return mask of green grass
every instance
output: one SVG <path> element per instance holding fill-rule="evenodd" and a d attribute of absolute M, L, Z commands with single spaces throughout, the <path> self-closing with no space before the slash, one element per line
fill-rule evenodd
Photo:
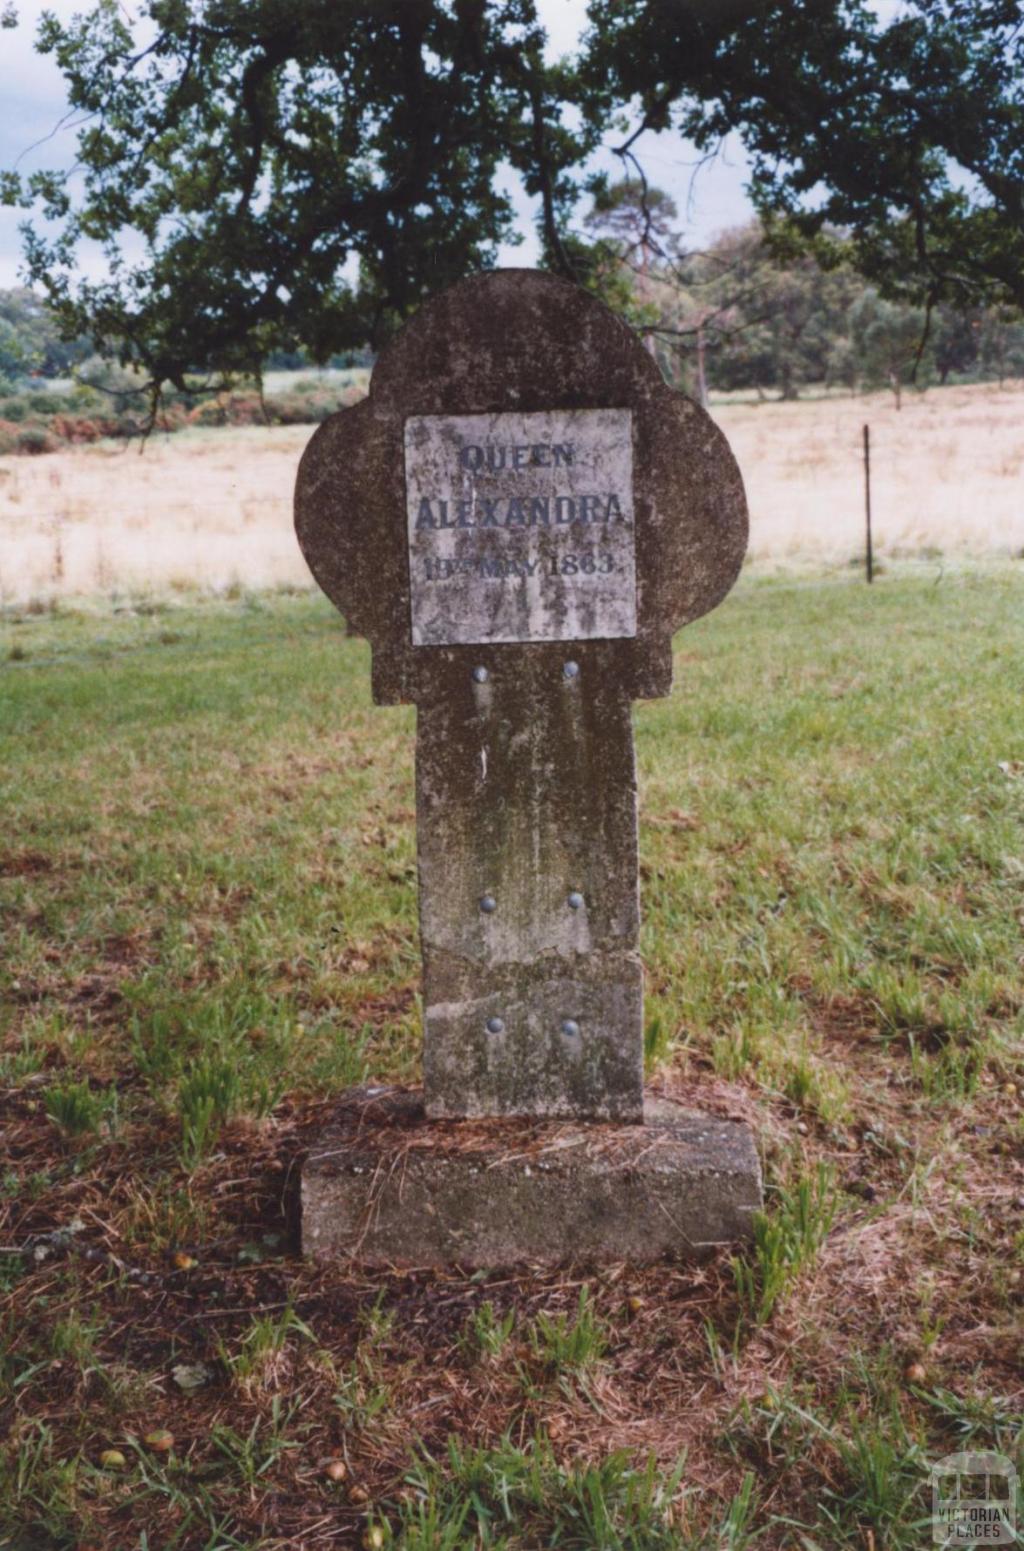
<path fill-rule="evenodd" d="M 57 1126 L 68 1136 L 80 1136 L 97 1130 L 103 1114 L 103 1105 L 85 1082 L 73 1082 L 66 1084 L 55 1084 L 46 1091 L 46 1105 L 47 1113 Z"/>
<path fill-rule="evenodd" d="M 755 1215 L 753 1238 L 748 1252 L 733 1258 L 732 1265 L 740 1314 L 739 1336 L 745 1322 L 756 1327 L 766 1322 L 805 1269 L 811 1264 L 826 1240 L 835 1218 L 837 1207 L 834 1187 L 826 1167 L 819 1164 L 816 1179 L 801 1178 L 791 1190 L 778 1190 L 773 1210 Z"/>
<path fill-rule="evenodd" d="M 599 1318 L 595 1315 L 587 1287 L 580 1290 L 576 1309 L 570 1314 L 560 1312 L 553 1314 L 539 1313 L 529 1331 L 529 1341 L 534 1357 L 545 1374 L 562 1382 L 584 1380 L 600 1366 L 608 1345 L 607 1334 Z"/>
<path fill-rule="evenodd" d="M 0 1357 L 6 1439 L 0 1450 L 0 1546 L 216 1547 L 290 1544 L 358 1544 L 370 1524 L 397 1547 L 917 1546 L 928 1459 L 967 1445 L 1018 1453 L 1024 1400 L 1014 1357 L 1024 1255 L 1020 1181 L 1024 925 L 1024 570 L 928 580 L 891 571 L 877 583 L 745 581 L 719 611 L 679 636 L 674 696 L 637 707 L 648 1078 L 689 1101 L 752 1118 L 764 1154 L 769 1204 L 751 1247 L 705 1266 L 437 1277 L 368 1276 L 303 1267 L 290 1237 L 298 1163 L 331 1094 L 366 1077 L 417 1081 L 419 1022 L 412 772 L 414 712 L 371 705 L 368 651 L 316 597 L 290 593 L 0 617 L 0 1086 L 6 1154 L 0 1185 Z M 158 1457 L 140 1441 L 157 1424 L 174 1433 L 174 1452 Z M 204 1382 L 186 1393 L 173 1371 L 199 1363 Z M 343 1485 L 325 1479 L 324 1460 L 348 1462 Z M 122 1472 L 99 1467 L 106 1448 L 126 1455 Z"/>
<path fill-rule="evenodd" d="M 532 1545 L 565 1547 L 569 1551 L 604 1548 L 608 1551 L 676 1551 L 685 1544 L 668 1515 L 683 1474 L 682 1464 L 664 1478 L 651 1460 L 646 1468 L 635 1468 L 624 1453 L 610 1456 L 600 1463 L 561 1467 L 548 1443 L 541 1439 L 522 1449 L 505 1438 L 495 1447 L 481 1450 L 451 1439 L 442 1461 L 424 1454 L 408 1476 L 409 1491 L 394 1526 L 394 1544 L 404 1551 L 469 1551 L 478 1546 L 500 1551 Z"/>

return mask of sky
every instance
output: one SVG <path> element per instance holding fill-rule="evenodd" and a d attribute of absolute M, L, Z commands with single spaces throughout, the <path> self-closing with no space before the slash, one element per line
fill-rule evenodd
<path fill-rule="evenodd" d="M 0 31 L 0 169 L 70 166 L 74 163 L 75 135 L 73 128 L 61 126 L 67 110 L 63 79 L 52 59 L 35 53 L 34 40 L 41 12 L 50 10 L 63 20 L 88 7 L 88 0 L 15 0 L 20 24 L 13 31 Z M 717 233 L 744 223 L 753 213 L 745 192 L 748 170 L 743 147 L 731 136 L 714 162 L 697 170 L 699 158 L 694 148 L 675 135 L 645 135 L 636 147 L 650 181 L 667 191 L 677 203 L 685 246 L 704 247 Z M 548 33 L 551 54 L 572 53 L 586 24 L 586 0 L 538 0 L 538 11 Z M 24 213 L 0 207 L 0 288 L 20 284 L 21 240 L 18 229 Z M 534 205 L 517 186 L 511 185 L 524 243 L 502 251 L 499 262 L 526 266 L 537 261 L 537 245 L 533 227 Z M 621 168 L 617 159 L 608 154 L 596 161 L 616 176 Z M 885 15 L 891 14 L 901 0 L 876 0 L 876 8 Z M 85 272 L 98 274 L 96 259 L 84 254 Z"/>

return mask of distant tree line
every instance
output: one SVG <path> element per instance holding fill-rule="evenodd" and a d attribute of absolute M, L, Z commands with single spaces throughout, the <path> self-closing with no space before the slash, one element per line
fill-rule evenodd
<path fill-rule="evenodd" d="M 63 376 L 90 354 L 88 340 L 69 342 L 62 339 L 57 318 L 45 300 L 26 287 L 0 290 L 0 386 L 10 386 L 32 377 L 54 378 Z"/>
<path fill-rule="evenodd" d="M 954 381 L 1000 381 L 1024 376 L 1024 313 L 1004 303 L 915 305 L 885 298 L 854 269 L 848 242 L 841 233 L 826 233 L 813 255 L 788 245 L 784 234 L 756 222 L 725 234 L 702 252 L 686 252 L 675 229 L 676 209 L 668 195 L 635 179 L 599 187 L 579 242 L 588 255 L 588 283 L 645 334 L 668 379 L 705 400 L 710 389 L 726 392 L 748 390 L 792 399 L 807 388 L 861 390 L 890 387 L 899 402 L 905 388 Z"/>
<path fill-rule="evenodd" d="M 783 247 L 758 223 L 726 233 L 702 252 L 685 252 L 675 228 L 676 210 L 668 195 L 626 180 L 601 190 L 585 222 L 586 236 L 578 241 L 578 257 L 586 256 L 586 283 L 642 332 L 668 380 L 705 401 L 710 392 L 749 391 L 791 400 L 806 391 L 892 389 L 899 403 L 907 387 L 923 389 L 934 383 L 1024 379 L 1024 314 L 1004 303 L 918 307 L 884 298 L 851 267 L 841 236 L 833 236 L 827 260 Z M 41 379 L 74 377 L 80 387 L 105 396 L 107 414 L 133 412 L 126 424 L 137 425 L 142 396 L 139 378 L 94 356 L 89 340 L 62 341 L 58 316 L 31 289 L 0 290 L 0 398 Z M 307 350 L 272 352 L 267 369 L 297 370 L 315 365 Z M 337 369 L 372 365 L 370 348 L 345 350 L 328 363 Z M 318 397 L 316 420 L 328 411 Z"/>
<path fill-rule="evenodd" d="M 63 338 L 61 318 L 42 296 L 26 286 L 0 290 L 0 392 L 10 392 L 37 379 L 51 380 L 73 376 L 80 382 L 122 398 L 135 397 L 140 389 L 138 377 L 99 358 L 90 339 L 84 335 L 70 340 Z M 292 370 L 313 365 L 309 352 L 300 349 L 270 351 L 265 363 L 266 370 Z M 371 365 L 372 352 L 368 348 L 340 351 L 325 364 L 335 370 Z"/>
<path fill-rule="evenodd" d="M 1024 377 L 1024 312 L 1004 301 L 914 304 L 886 297 L 858 272 L 847 236 L 826 230 L 812 251 L 791 241 L 788 230 L 757 221 L 726 233 L 701 252 L 684 249 L 675 205 L 666 193 L 635 177 L 614 182 L 597 180 L 582 230 L 567 234 L 581 280 L 644 334 L 667 379 L 706 402 L 709 392 L 751 391 L 792 400 L 808 389 L 856 391 L 890 387 L 899 403 L 905 389 L 952 381 L 999 381 Z M 73 376 L 80 387 L 107 397 L 109 411 L 138 413 L 143 395 L 140 376 L 99 358 L 88 338 L 63 340 L 61 316 L 30 288 L 0 291 L 0 397 L 33 380 Z M 311 351 L 298 347 L 268 352 L 265 369 L 296 370 L 315 365 Z M 368 344 L 335 354 L 327 364 L 336 368 L 368 367 L 374 356 Z M 316 419 L 328 411 L 318 400 Z"/>
<path fill-rule="evenodd" d="M 171 432 L 194 426 L 313 424 L 363 395 L 361 368 L 373 361 L 369 350 L 346 350 L 328 363 L 337 370 L 328 378 L 294 376 L 285 380 L 283 391 L 271 396 L 255 383 L 240 381 L 234 389 L 207 395 L 165 393 L 155 423 L 141 374 L 98 356 L 89 338 L 62 339 L 59 315 L 31 288 L 0 289 L 0 455 L 17 454 L 34 455 L 103 439 L 132 439 L 155 429 Z M 285 371 L 312 365 L 306 352 L 271 352 L 266 366 Z"/>

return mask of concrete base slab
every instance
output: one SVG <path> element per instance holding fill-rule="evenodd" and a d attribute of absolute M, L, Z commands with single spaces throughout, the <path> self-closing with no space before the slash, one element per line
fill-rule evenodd
<path fill-rule="evenodd" d="M 646 1098 L 643 1125 L 497 1119 L 428 1121 L 420 1092 L 365 1087 L 344 1095 L 335 1118 L 306 1161 L 302 1177 L 302 1244 L 305 1255 L 322 1260 L 354 1260 L 367 1265 L 494 1267 L 526 1262 L 551 1264 L 566 1260 L 622 1260 L 648 1262 L 669 1254 L 698 1259 L 715 1246 L 750 1236 L 752 1214 L 762 1206 L 761 1174 L 751 1132 L 746 1124 L 694 1114 L 664 1099 Z"/>

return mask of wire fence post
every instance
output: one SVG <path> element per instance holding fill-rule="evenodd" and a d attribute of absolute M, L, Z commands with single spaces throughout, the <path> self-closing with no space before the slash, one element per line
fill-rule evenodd
<path fill-rule="evenodd" d="M 869 585 L 873 582 L 874 571 L 873 554 L 871 498 L 870 441 L 870 428 L 866 423 L 863 428 L 863 449 L 866 529 L 866 579 Z"/>

